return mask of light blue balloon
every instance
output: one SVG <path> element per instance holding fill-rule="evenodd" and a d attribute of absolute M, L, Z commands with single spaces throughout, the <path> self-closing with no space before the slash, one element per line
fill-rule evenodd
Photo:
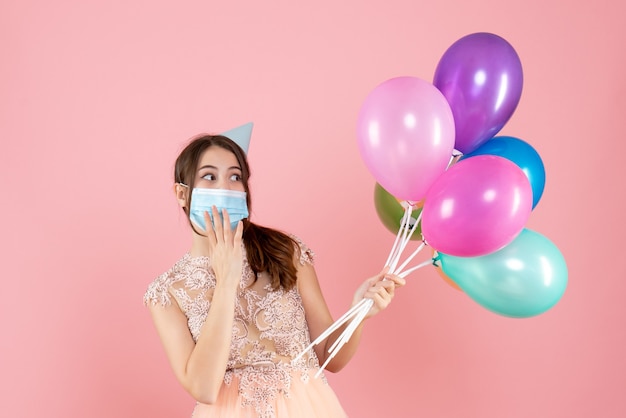
<path fill-rule="evenodd" d="M 521 233 L 507 246 L 491 254 L 475 257 L 459 257 L 438 253 L 434 259 L 435 263 L 439 263 L 444 273 L 458 285 L 469 297 L 482 306 L 498 314 L 509 317 L 524 318 L 540 314 L 551 308 L 560 300 L 566 289 L 568 278 L 567 265 L 561 252 L 550 240 L 538 233 L 524 228 Z"/>
<path fill-rule="evenodd" d="M 533 196 L 533 210 L 541 198 L 545 187 L 545 168 L 542 159 L 536 150 L 528 143 L 518 138 L 509 136 L 499 136 L 492 138 L 470 153 L 464 155 L 460 160 L 479 155 L 493 155 L 502 157 L 511 161 L 520 167 L 530 182 Z"/>

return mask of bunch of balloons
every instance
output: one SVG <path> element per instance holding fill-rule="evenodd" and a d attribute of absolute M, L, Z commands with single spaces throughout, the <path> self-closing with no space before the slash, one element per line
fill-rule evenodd
<path fill-rule="evenodd" d="M 545 182 L 545 171 L 541 158 L 531 145 L 519 138 L 496 135 L 512 115 L 520 100 L 523 81 L 521 61 L 513 47 L 501 37 L 490 33 L 474 33 L 459 39 L 445 52 L 436 69 L 433 83 L 411 76 L 392 78 L 378 85 L 366 98 L 360 110 L 357 125 L 357 138 L 362 159 L 377 182 L 374 193 L 376 212 L 385 226 L 397 235 L 386 262 L 391 272 L 404 277 L 423 266 L 435 265 L 444 279 L 455 288 L 464 292 L 480 305 L 498 314 L 511 317 L 524 318 L 544 313 L 559 301 L 567 286 L 567 267 L 561 252 L 550 240 L 538 233 L 525 228 L 528 217 L 541 198 Z M 296 357 L 301 357 L 344 324 L 348 324 L 330 348 L 328 357 L 317 373 L 316 378 L 350 338 L 373 304 L 370 299 L 363 299 L 351 308 Z M 415 267 L 406 268 L 412 259 L 427 245 L 433 248 L 433 256 Z M 408 243 L 415 238 L 422 241 L 416 250 L 400 264 L 400 258 Z"/>
<path fill-rule="evenodd" d="M 375 87 L 366 98 L 359 112 L 357 124 L 357 139 L 361 157 L 376 180 L 374 197 L 377 214 L 385 226 L 398 235 L 389 260 L 397 274 L 414 271 L 405 269 L 407 262 L 398 267 L 398 257 L 409 239 L 418 239 L 433 249 L 433 256 L 427 263 L 441 269 L 440 274 L 482 306 L 504 316 L 523 318 L 543 313 L 560 301 L 567 284 L 567 266 L 559 249 L 547 238 L 524 227 L 531 213 L 541 199 L 545 183 L 545 169 L 539 153 L 528 143 L 513 136 L 496 136 L 512 115 L 520 100 L 523 82 L 522 66 L 518 54 L 506 40 L 495 34 L 481 32 L 464 36 L 446 50 L 436 68 L 432 83 L 410 76 L 389 79 Z"/>

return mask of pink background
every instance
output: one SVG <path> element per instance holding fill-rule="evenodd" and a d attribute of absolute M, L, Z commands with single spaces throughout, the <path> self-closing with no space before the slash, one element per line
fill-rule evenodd
<path fill-rule="evenodd" d="M 253 172 L 253 220 L 296 233 L 316 251 L 318 274 L 334 315 L 344 313 L 357 282 L 381 269 L 394 238 L 376 216 L 373 201 L 374 181 L 359 156 L 355 136 L 356 113 L 365 97 L 378 82 L 405 74 L 430 80 L 445 49 L 465 34 L 482 31 L 499 34 L 514 46 L 523 62 L 525 81 L 521 103 L 501 134 L 517 136 L 532 144 L 542 157 L 547 171 L 546 190 L 526 225 L 551 239 L 565 255 L 570 271 L 568 288 L 562 300 L 548 313 L 529 319 L 510 319 L 490 313 L 444 282 L 431 267 L 414 274 L 388 311 L 368 323 L 361 349 L 350 366 L 329 379 L 351 417 L 626 417 L 625 313 L 626 271 L 623 258 L 625 169 L 621 163 L 626 91 L 624 6 L 618 1 L 357 1 L 188 1 L 4 0 L 0 5 L 0 173 L 2 184 L 1 249 L 2 264 L 0 417 L 189 417 L 193 401 L 176 383 L 141 298 L 147 285 L 187 249 L 189 232 L 171 191 L 172 163 L 183 143 L 195 133 L 221 131 L 251 120 L 255 123 L 250 155 Z"/>

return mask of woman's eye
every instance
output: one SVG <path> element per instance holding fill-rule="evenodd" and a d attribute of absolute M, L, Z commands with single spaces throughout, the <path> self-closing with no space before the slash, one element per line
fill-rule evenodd
<path fill-rule="evenodd" d="M 230 181 L 241 181 L 241 176 L 238 174 L 235 174 L 231 175 L 230 179 L 232 180 Z"/>
<path fill-rule="evenodd" d="M 213 181 L 211 180 L 215 180 L 215 176 L 212 174 L 207 174 L 202 177 L 202 178 L 206 180 Z"/>

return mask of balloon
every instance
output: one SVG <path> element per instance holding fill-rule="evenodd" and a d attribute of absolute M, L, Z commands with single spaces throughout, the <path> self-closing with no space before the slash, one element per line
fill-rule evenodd
<path fill-rule="evenodd" d="M 436 270 L 440 277 L 449 285 L 455 289 L 459 291 L 463 291 L 462 290 L 453 280 L 449 278 L 441 268 L 437 267 L 436 266 Z"/>
<path fill-rule="evenodd" d="M 455 148 L 464 153 L 469 153 L 498 133 L 512 115 L 520 100 L 523 82 L 523 78 L 521 62 L 516 52 L 508 42 L 499 36 L 489 33 L 474 33 L 459 39 L 446 50 L 436 68 L 433 83 L 443 94 L 449 102 L 454 117 L 456 130 Z"/>
<path fill-rule="evenodd" d="M 402 200 L 415 201 L 421 200 L 432 183 L 446 168 L 451 156 L 454 144 L 454 122 L 449 104 L 438 89 L 431 84 L 418 78 L 406 76 L 389 79 L 376 87 L 366 98 L 359 112 L 357 126 L 357 137 L 360 154 L 370 172 L 381 186 L 394 196 Z"/>
<path fill-rule="evenodd" d="M 535 231 L 524 229 L 509 245 L 491 254 L 477 257 L 455 257 L 439 252 L 439 261 L 444 272 L 468 295 L 477 303 L 494 312 L 505 316 L 523 318 L 538 315 L 553 307 L 561 298 L 565 291 L 568 279 L 567 265 L 560 251 L 549 239 Z"/>
<path fill-rule="evenodd" d="M 438 251 L 455 256 L 468 257 L 484 255 L 500 249 L 512 241 L 524 227 L 532 208 L 532 190 L 524 172 L 512 162 L 502 157 L 489 155 L 480 155 L 457 162 L 441 175 L 430 188 L 425 198 L 422 214 L 422 231 L 425 241 Z"/>
<path fill-rule="evenodd" d="M 433 265 L 435 266 L 435 270 L 439 275 L 446 283 L 452 287 L 457 290 L 462 291 L 462 290 L 451 278 L 447 276 L 441 267 L 439 262 L 437 261 L 441 258 L 436 255 L 439 255 L 437 251 L 433 249 L 432 252 Z"/>
<path fill-rule="evenodd" d="M 405 209 L 400 202 L 392 195 L 386 191 L 383 187 L 376 183 L 374 191 L 374 199 L 376 211 L 379 218 L 385 227 L 394 234 L 397 234 L 400 228 L 402 219 L 405 213 Z M 417 219 L 421 211 L 421 205 L 419 202 L 416 208 L 413 209 L 409 225 L 411 227 Z M 411 236 L 410 240 L 422 240 L 421 229 L 421 221 Z"/>
<path fill-rule="evenodd" d="M 530 182 L 533 196 L 533 203 L 532 208 L 534 209 L 539 201 L 543 193 L 545 185 L 545 169 L 541 158 L 536 150 L 528 143 L 518 138 L 509 136 L 502 136 L 492 138 L 470 153 L 464 155 L 461 159 L 470 158 L 477 155 L 496 155 L 507 159 L 513 162 L 521 168 Z"/>

